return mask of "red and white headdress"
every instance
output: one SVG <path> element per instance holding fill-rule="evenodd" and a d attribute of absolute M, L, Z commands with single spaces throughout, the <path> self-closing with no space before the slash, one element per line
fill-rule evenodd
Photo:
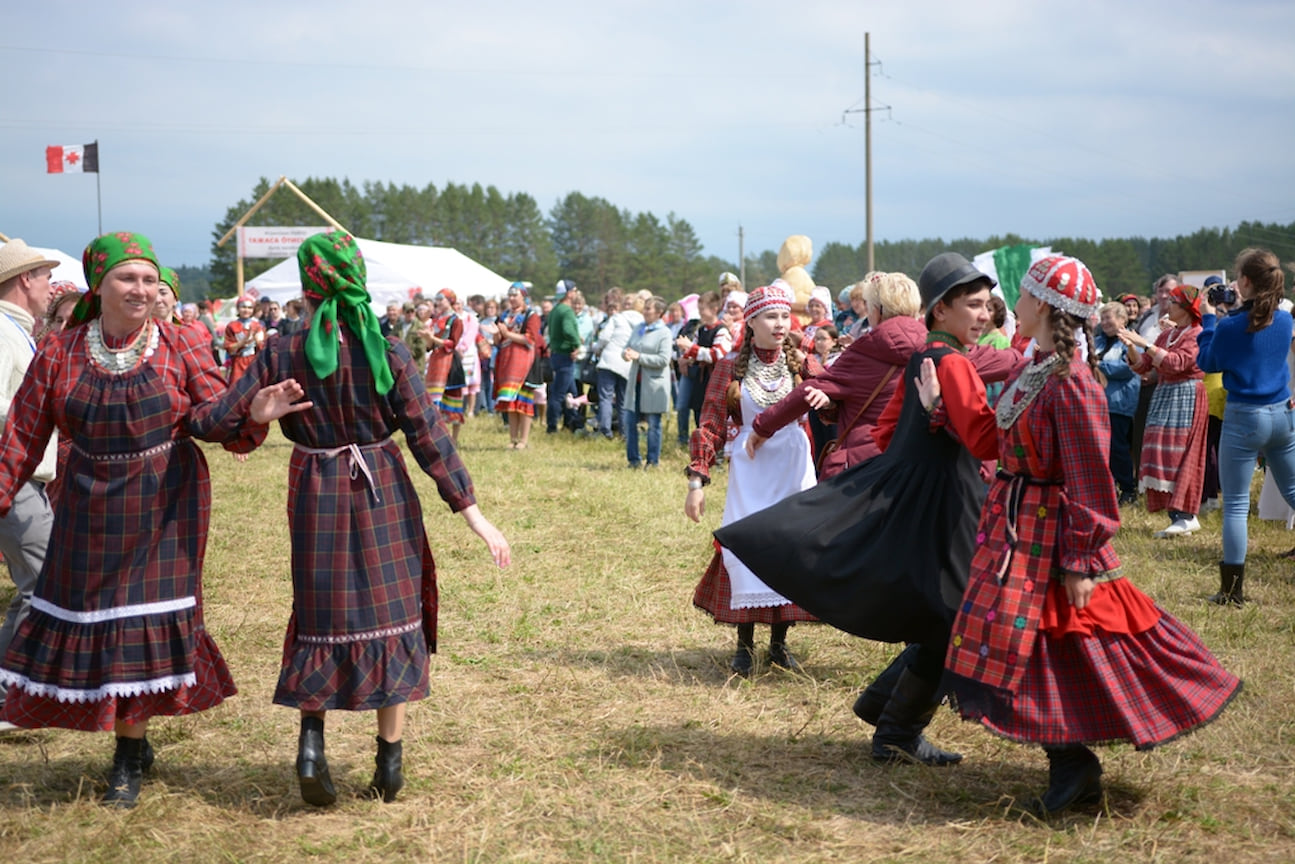
<path fill-rule="evenodd" d="M 745 303 L 743 314 L 743 319 L 750 319 L 771 308 L 783 308 L 790 312 L 793 295 L 788 284 L 779 279 L 774 281 L 771 285 L 759 287 L 750 292 Z"/>
<path fill-rule="evenodd" d="M 1086 319 L 1095 314 L 1100 304 L 1100 294 L 1091 273 L 1083 263 L 1075 258 L 1060 255 L 1045 257 L 1032 264 L 1022 280 L 1020 288 L 1033 296 L 1082 319 Z"/>

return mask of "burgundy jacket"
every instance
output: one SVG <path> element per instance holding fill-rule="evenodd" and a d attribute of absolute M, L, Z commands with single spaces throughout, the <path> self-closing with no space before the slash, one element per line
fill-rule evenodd
<path fill-rule="evenodd" d="M 838 449 L 823 465 L 822 479 L 880 454 L 881 450 L 873 439 L 871 431 L 900 382 L 909 359 L 926 344 L 927 330 L 921 320 L 899 316 L 885 320 L 853 342 L 821 375 L 805 380 L 777 403 L 761 412 L 753 422 L 753 432 L 767 438 L 807 411 L 804 390 L 811 386 L 823 391 L 835 405 L 838 431 L 851 424 L 843 440 L 838 440 Z M 983 381 L 989 382 L 1005 380 L 1022 357 L 1012 349 L 994 349 L 987 346 L 974 346 L 968 355 Z M 890 369 L 895 370 L 878 391 L 878 385 Z M 863 408 L 875 390 L 877 395 Z"/>

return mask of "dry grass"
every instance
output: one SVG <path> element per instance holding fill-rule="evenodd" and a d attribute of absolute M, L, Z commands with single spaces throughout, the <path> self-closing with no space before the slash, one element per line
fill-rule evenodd
<path fill-rule="evenodd" d="M 1117 748 L 1103 752 L 1110 795 L 1103 811 L 1074 814 L 1047 828 L 1011 808 L 1047 781 L 1042 751 L 1003 742 L 943 711 L 931 727 L 934 740 L 968 754 L 962 766 L 947 770 L 877 767 L 868 758 L 868 730 L 849 713 L 853 694 L 896 650 L 819 627 L 796 627 L 791 637 L 808 675 L 766 674 L 744 683 L 725 674 L 733 637 L 689 604 L 722 508 L 723 474 L 718 475 L 704 528 L 682 517 L 684 456 L 669 445 L 660 472 L 630 473 L 619 445 L 535 435 L 530 452 L 512 453 L 493 418 L 477 418 L 463 437 L 483 509 L 511 538 L 515 564 L 499 572 L 460 520 L 446 512 L 427 477 L 420 480 L 441 581 L 441 653 L 433 659 L 433 696 L 411 708 L 406 739 L 407 788 L 388 806 L 357 798 L 372 770 L 374 715 L 333 713 L 327 743 L 342 801 L 322 812 L 300 802 L 293 773 L 296 715 L 270 703 L 290 600 L 284 496 L 288 445 L 277 434 L 243 466 L 211 450 L 216 502 L 206 570 L 207 620 L 241 687 L 240 695 L 204 715 L 158 721 L 150 734 L 160 753 L 136 811 L 111 813 L 96 804 L 112 746 L 108 736 L 49 731 L 0 738 L 0 855 L 7 861 L 668 861 L 1289 861 L 1295 858 L 1295 783 L 1291 769 L 1295 717 L 1292 565 L 1275 557 L 1293 538 L 1272 523 L 1254 523 L 1249 593 L 1259 602 L 1239 611 L 1208 607 L 1202 600 L 1216 585 L 1219 515 L 1206 515 L 1200 535 L 1172 542 L 1149 539 L 1163 519 L 1132 511 L 1118 544 L 1132 578 L 1198 631 L 1228 667 L 1246 678 L 1246 690 L 1217 724 L 1152 754 Z"/>

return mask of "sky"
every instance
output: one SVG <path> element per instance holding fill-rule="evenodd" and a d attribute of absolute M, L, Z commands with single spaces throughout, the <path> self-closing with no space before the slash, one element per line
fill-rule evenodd
<path fill-rule="evenodd" d="M 136 230 L 150 236 L 164 264 L 202 266 L 208 262 L 215 225 L 260 179 L 330 177 L 418 186 L 475 183 L 533 195 L 544 212 L 573 190 L 634 212 L 673 213 L 692 224 L 707 253 L 737 261 L 740 229 L 747 254 L 777 248 L 790 233 L 856 245 L 866 236 L 864 39 L 870 33 L 874 236 L 877 241 L 925 238 L 1174 236 L 1245 221 L 1295 223 L 1295 5 L 1286 0 L 1084 0 L 928 0 L 549 2 L 409 0 L 184 3 L 123 0 L 105 4 L 45 0 L 9 5 L 0 34 L 0 233 L 77 255 L 98 231 L 95 175 L 47 175 L 45 146 L 99 141 L 103 230 Z"/>

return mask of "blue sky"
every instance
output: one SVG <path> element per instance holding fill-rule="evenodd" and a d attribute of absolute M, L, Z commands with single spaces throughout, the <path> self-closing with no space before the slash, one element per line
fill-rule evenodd
<path fill-rule="evenodd" d="M 44 174 L 44 146 L 100 140 L 104 229 L 146 232 L 166 263 L 205 264 L 215 222 L 261 178 L 320 176 L 412 184 L 479 183 L 532 194 L 545 211 L 570 190 L 600 196 L 630 211 L 674 212 L 694 225 L 707 251 L 736 261 L 738 225 L 744 226 L 747 252 L 775 249 L 789 233 L 808 233 L 816 245 L 864 238 L 864 140 L 862 108 L 864 32 L 870 30 L 872 50 L 874 221 L 876 239 L 982 237 L 1010 232 L 1033 237 L 1167 236 L 1249 220 L 1295 223 L 1295 5 L 1288 2 L 1023 2 L 1019 0 L 871 2 L 511 2 L 266 2 L 85 4 L 46 0 L 7 9 L 0 44 L 6 84 L 0 115 L 0 232 L 76 254 L 96 232 L 95 178 Z"/>

